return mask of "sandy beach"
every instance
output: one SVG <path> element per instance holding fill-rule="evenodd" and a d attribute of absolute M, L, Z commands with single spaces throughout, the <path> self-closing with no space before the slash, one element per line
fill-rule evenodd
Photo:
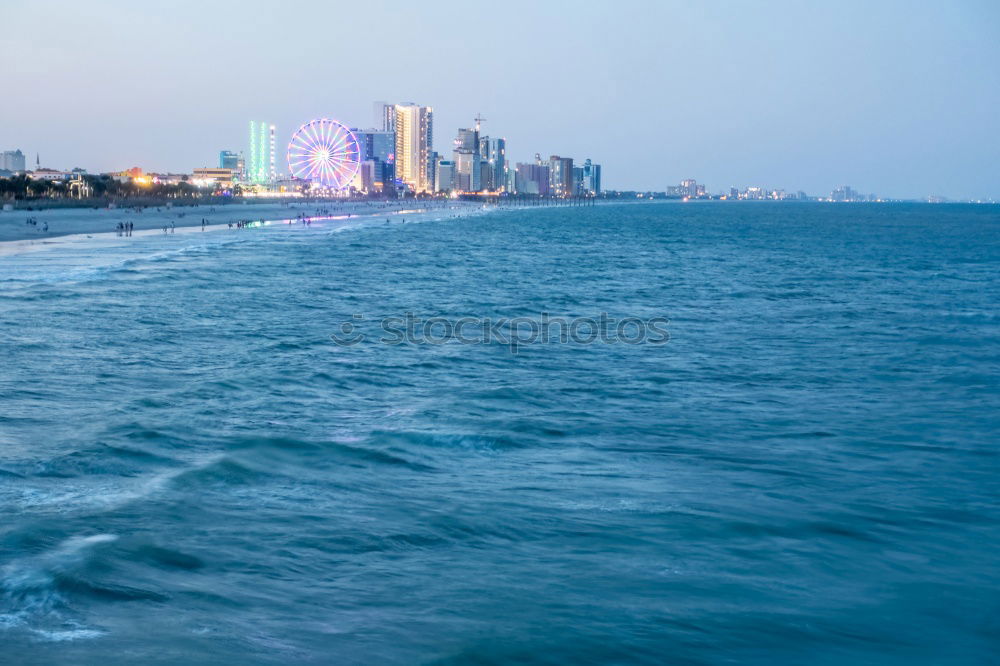
<path fill-rule="evenodd" d="M 401 216 L 408 215 L 416 219 L 465 215 L 482 210 L 481 204 L 453 201 L 339 202 L 332 201 L 306 204 L 269 204 L 186 207 L 182 209 L 161 208 L 133 209 L 58 209 L 42 211 L 20 211 L 0 213 L 0 257 L 97 242 L 110 239 L 124 241 L 169 235 L 235 230 L 238 221 L 246 221 L 253 227 L 272 226 L 293 221 L 292 227 L 302 226 L 300 219 L 309 218 L 311 227 L 332 229 L 357 224 L 363 224 L 384 218 L 398 222 Z M 116 231 L 117 224 L 131 221 L 135 226 L 130 236 L 123 236 Z M 25 224 L 26 219 L 33 219 L 36 224 Z"/>
<path fill-rule="evenodd" d="M 20 210 L 0 212 L 0 242 L 40 240 L 75 234 L 115 233 L 118 223 L 133 222 L 135 232 L 150 230 L 162 231 L 163 227 L 200 227 L 203 219 L 211 226 L 224 225 L 241 220 L 269 220 L 295 218 L 301 215 L 370 215 L 396 211 L 408 208 L 436 209 L 460 204 L 442 200 L 420 201 L 362 201 L 340 202 L 332 200 L 319 202 L 297 203 L 270 203 L 185 206 L 181 207 L 113 208 L 84 208 L 31 211 Z M 36 224 L 27 224 L 27 220 L 34 220 Z"/>

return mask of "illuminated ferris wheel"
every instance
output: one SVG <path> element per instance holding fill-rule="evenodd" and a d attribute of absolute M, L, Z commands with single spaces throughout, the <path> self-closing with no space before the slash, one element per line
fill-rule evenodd
<path fill-rule="evenodd" d="M 360 162 L 360 147 L 356 136 L 342 124 L 334 120 L 324 118 L 314 120 L 301 126 L 293 135 L 288 147 L 287 157 L 290 173 L 296 178 L 312 181 L 326 187 L 337 189 L 343 189 L 349 186 L 359 170 Z"/>

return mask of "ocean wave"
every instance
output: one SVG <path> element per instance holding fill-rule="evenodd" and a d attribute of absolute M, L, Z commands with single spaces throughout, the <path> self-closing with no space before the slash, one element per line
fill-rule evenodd
<path fill-rule="evenodd" d="M 144 601 L 165 602 L 170 597 L 159 591 L 103 581 L 98 578 L 110 565 L 111 552 L 120 542 L 119 535 L 103 533 L 68 537 L 47 550 L 12 561 L 0 569 L 0 630 L 24 629 L 42 640 L 55 642 L 98 638 L 108 633 L 102 628 L 88 626 L 80 609 L 87 603 L 110 603 Z M 146 555 L 139 560 L 189 569 L 200 567 L 198 559 L 170 550 L 145 546 L 130 552 Z"/>
<path fill-rule="evenodd" d="M 411 460 L 396 452 L 390 453 L 380 447 L 381 442 L 370 440 L 366 442 L 377 446 L 357 446 L 335 441 L 316 441 L 277 437 L 273 438 L 239 438 L 228 445 L 231 450 L 247 451 L 259 460 L 268 459 L 273 460 L 275 454 L 292 452 L 293 456 L 284 456 L 283 461 L 296 466 L 307 466 L 315 462 L 315 458 L 322 458 L 328 462 L 332 459 L 339 459 L 355 465 L 370 464 L 404 467 L 416 471 L 432 471 L 432 466 Z M 310 456 L 303 458 L 300 452 L 309 452 Z"/>
<path fill-rule="evenodd" d="M 93 639 L 106 635 L 106 632 L 100 630 L 81 628 L 74 629 L 54 630 L 32 629 L 33 633 L 38 636 L 41 640 L 51 642 L 59 642 L 80 640 Z"/>
<path fill-rule="evenodd" d="M 367 441 L 372 444 L 381 447 L 390 447 L 405 450 L 411 449 L 418 451 L 425 449 L 460 449 L 486 452 L 507 450 L 523 448 L 524 444 L 506 436 L 497 436 L 493 437 L 473 434 L 443 433 L 437 433 L 406 431 L 374 431 Z"/>
<path fill-rule="evenodd" d="M 83 474 L 51 478 L 58 484 L 44 484 L 45 476 L 41 476 L 33 483 L 20 483 L 0 496 L 4 504 L 15 505 L 20 511 L 34 514 L 83 514 L 114 511 L 135 502 L 143 501 L 169 488 L 171 484 L 187 475 L 197 475 L 201 469 L 209 468 L 223 458 L 222 454 L 208 454 L 187 463 L 171 463 L 171 468 L 143 474 L 138 473 L 122 475 L 115 473 L 115 466 L 95 461 L 95 465 L 101 466 L 102 472 L 98 474 Z"/>
<path fill-rule="evenodd" d="M 101 546 L 117 541 L 118 536 L 110 534 L 96 534 L 67 538 L 52 549 L 33 556 L 12 561 L 0 569 L 0 625 L 9 628 L 27 625 L 38 618 L 50 623 L 54 618 L 58 623 L 71 619 L 62 615 L 70 611 L 67 600 L 67 594 L 77 574 L 81 573 L 88 561 Z"/>

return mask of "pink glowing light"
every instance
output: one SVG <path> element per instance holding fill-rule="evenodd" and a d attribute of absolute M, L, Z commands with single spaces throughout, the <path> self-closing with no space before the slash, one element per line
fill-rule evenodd
<path fill-rule="evenodd" d="M 328 188 L 343 189 L 351 184 L 358 172 L 360 165 L 360 145 L 355 135 L 342 124 L 334 120 L 324 118 L 314 120 L 301 126 L 293 135 L 288 147 L 287 156 L 290 173 L 296 178 L 312 181 Z"/>

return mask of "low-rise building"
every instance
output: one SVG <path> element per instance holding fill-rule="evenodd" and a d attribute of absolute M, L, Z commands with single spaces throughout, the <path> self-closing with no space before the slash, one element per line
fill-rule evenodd
<path fill-rule="evenodd" d="M 73 171 L 63 171 L 45 168 L 39 168 L 28 173 L 29 177 L 36 180 L 45 180 L 49 181 L 70 180 L 81 176 Z"/>
<path fill-rule="evenodd" d="M 216 168 L 207 167 L 194 169 L 191 180 L 194 185 L 203 187 L 213 185 L 219 187 L 227 188 L 233 186 L 234 176 L 234 170 L 226 168 Z"/>

